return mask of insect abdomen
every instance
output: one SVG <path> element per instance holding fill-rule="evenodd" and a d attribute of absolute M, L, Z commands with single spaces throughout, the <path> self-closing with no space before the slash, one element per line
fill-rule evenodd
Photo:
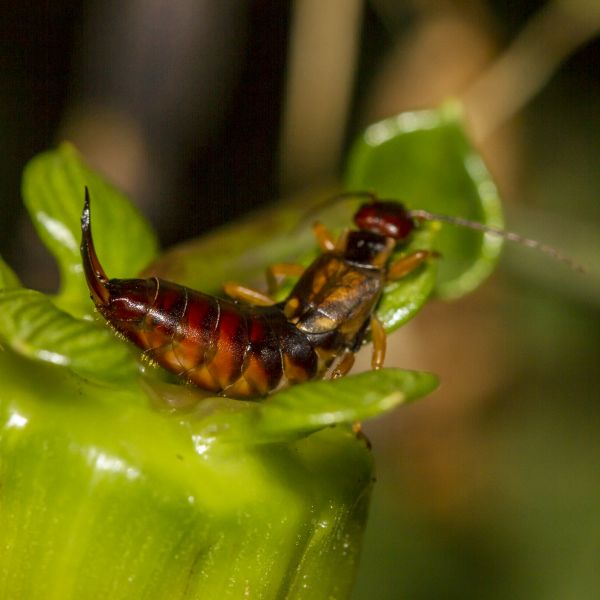
<path fill-rule="evenodd" d="M 145 351 L 146 355 L 160 365 L 204 389 L 234 397 L 262 396 L 282 384 L 295 383 L 315 377 L 317 360 L 312 347 L 304 335 L 289 323 L 278 308 L 253 308 L 210 296 L 178 285 L 156 279 L 143 280 L 111 280 L 107 286 L 111 297 L 110 306 L 100 310 L 113 326 Z"/>
<path fill-rule="evenodd" d="M 289 322 L 280 307 L 254 307 L 221 299 L 155 278 L 145 279 L 109 279 L 98 259 L 92 239 L 88 188 L 82 216 L 82 232 L 81 251 L 83 268 L 92 299 L 98 310 L 112 327 L 138 345 L 147 356 L 168 370 L 207 390 L 233 397 L 263 396 L 278 387 L 311 379 L 317 375 L 317 356 L 307 336 Z"/>

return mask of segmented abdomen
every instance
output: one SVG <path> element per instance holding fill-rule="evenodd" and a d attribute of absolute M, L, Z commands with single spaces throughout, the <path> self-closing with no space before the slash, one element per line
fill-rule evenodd
<path fill-rule="evenodd" d="M 185 378 L 204 389 L 232 397 L 262 396 L 279 386 L 301 382 L 313 378 L 317 370 L 317 356 L 305 335 L 286 319 L 282 311 L 275 307 L 253 307 L 210 296 L 181 286 L 154 278 L 143 280 L 110 280 L 107 285 L 110 297 L 110 305 L 98 308 L 113 326 L 146 352 L 148 356 L 167 369 Z"/>

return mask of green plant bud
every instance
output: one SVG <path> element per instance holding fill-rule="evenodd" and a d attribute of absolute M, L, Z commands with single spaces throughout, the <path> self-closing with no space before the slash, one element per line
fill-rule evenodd
<path fill-rule="evenodd" d="M 26 205 L 42 240 L 57 259 L 61 275 L 61 291 L 52 297 L 22 287 L 12 270 L 0 259 L 0 599 L 135 599 L 348 599 L 356 569 L 375 471 L 367 441 L 352 425 L 431 392 L 438 383 L 430 373 L 387 369 L 294 386 L 254 402 L 210 397 L 139 360 L 139 351 L 113 333 L 96 315 L 84 281 L 79 254 L 80 218 L 86 185 L 94 199 L 94 235 L 99 255 L 111 277 L 133 277 L 157 258 L 156 238 L 148 225 L 122 194 L 89 169 L 69 144 L 36 157 L 24 171 L 23 192 Z M 400 195 L 413 207 L 423 200 L 414 190 L 428 188 L 426 209 L 453 214 L 467 208 L 466 216 L 479 215 L 496 225 L 497 205 L 484 192 L 486 178 L 468 177 L 455 166 L 471 154 L 456 120 L 448 120 L 446 111 L 431 112 L 429 120 L 415 117 L 415 127 L 378 126 L 388 136 L 375 139 L 372 130 L 357 145 L 348 171 L 351 184 L 400 197 L 399 184 L 408 180 L 393 163 L 394 152 L 415 152 L 424 162 L 413 161 L 410 174 L 421 181 Z M 164 255 L 151 269 L 182 283 L 213 294 L 222 281 L 255 277 L 267 264 L 305 253 L 305 262 L 314 257 L 314 243 L 303 220 L 308 205 L 298 201 L 273 207 L 264 219 L 255 217 L 213 233 L 204 240 Z M 471 232 L 439 233 L 439 228 L 427 226 L 418 231 L 405 249 L 435 249 L 450 257 L 450 271 L 430 263 L 388 287 L 377 312 L 388 332 L 412 317 L 436 287 L 440 295 L 452 296 L 471 288 L 486 275 L 499 249 Z M 325 208 L 323 219 L 334 231 L 349 224 L 351 204 Z M 435 170 L 452 191 L 446 198 L 426 185 Z"/>

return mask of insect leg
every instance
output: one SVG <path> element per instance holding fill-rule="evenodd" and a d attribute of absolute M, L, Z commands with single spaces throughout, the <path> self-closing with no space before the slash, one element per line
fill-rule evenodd
<path fill-rule="evenodd" d="M 394 281 L 408 275 L 429 258 L 439 257 L 439 253 L 432 251 L 419 250 L 398 259 L 389 266 L 386 277 L 387 281 Z"/>
<path fill-rule="evenodd" d="M 371 363 L 372 368 L 375 370 L 381 369 L 384 363 L 386 351 L 386 334 L 383 326 L 374 314 L 371 318 L 370 325 L 373 348 Z"/>
<path fill-rule="evenodd" d="M 318 243 L 322 251 L 327 252 L 333 251 L 336 247 L 336 242 L 335 238 L 332 233 L 328 230 L 326 226 L 319 222 L 313 223 L 313 232 Z"/>
<path fill-rule="evenodd" d="M 336 379 L 345 375 L 349 372 L 353 365 L 355 361 L 355 354 L 351 351 L 347 351 L 343 356 L 339 363 L 333 369 L 330 373 L 328 379 Z"/>
<path fill-rule="evenodd" d="M 226 282 L 223 286 L 224 292 L 231 298 L 245 302 L 257 306 L 272 306 L 276 302 L 268 295 L 263 293 L 258 290 L 233 282 Z"/>
<path fill-rule="evenodd" d="M 268 285 L 269 294 L 274 294 L 277 292 L 279 285 L 279 278 L 291 276 L 294 277 L 299 277 L 305 272 L 305 267 L 299 264 L 289 263 L 276 263 L 269 266 L 266 271 L 266 277 Z"/>

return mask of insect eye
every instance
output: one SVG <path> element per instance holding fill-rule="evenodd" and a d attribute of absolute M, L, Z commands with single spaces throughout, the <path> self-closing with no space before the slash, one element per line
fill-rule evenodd
<path fill-rule="evenodd" d="M 403 240 L 407 238 L 414 228 L 414 223 L 402 204 L 395 202 L 387 202 L 377 201 L 361 205 L 354 217 L 354 222 L 361 230 L 375 233 L 398 240 Z"/>

